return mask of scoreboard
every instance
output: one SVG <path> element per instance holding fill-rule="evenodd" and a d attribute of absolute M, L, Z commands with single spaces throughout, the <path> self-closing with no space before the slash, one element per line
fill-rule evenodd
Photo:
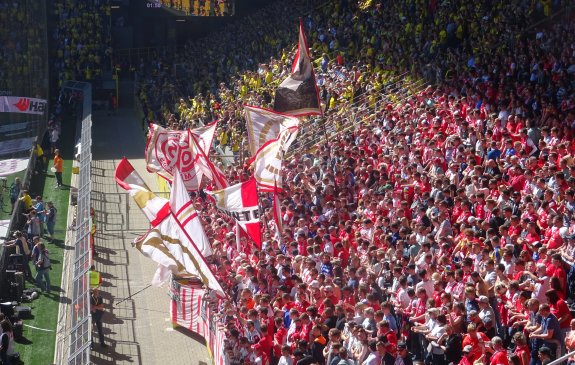
<path fill-rule="evenodd" d="M 233 16 L 235 13 L 235 0 L 147 0 L 146 5 L 147 9 L 163 9 L 180 16 L 199 16 L 203 17 L 222 16 Z"/>

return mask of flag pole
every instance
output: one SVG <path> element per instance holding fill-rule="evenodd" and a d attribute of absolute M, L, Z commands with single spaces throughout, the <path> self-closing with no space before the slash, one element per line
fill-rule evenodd
<path fill-rule="evenodd" d="M 242 251 L 241 250 L 241 231 L 242 229 L 238 222 L 237 221 L 235 222 L 236 226 L 236 248 L 238 252 L 238 256 Z"/>
<path fill-rule="evenodd" d="M 260 222 L 261 224 L 262 222 L 264 226 L 264 230 L 263 228 L 264 234 L 267 227 L 267 222 L 265 217 L 265 213 L 262 208 L 260 202 L 260 193 L 257 181 L 256 182 L 256 192 L 258 200 L 258 208 L 260 215 Z M 262 233 L 262 228 L 260 223 L 260 237 L 261 237 Z M 261 247 L 258 249 L 261 250 Z M 263 247 L 263 243 L 262 241 L 262 245 Z"/>

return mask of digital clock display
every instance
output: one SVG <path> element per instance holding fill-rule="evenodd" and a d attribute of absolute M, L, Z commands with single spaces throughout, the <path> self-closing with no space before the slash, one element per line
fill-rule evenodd
<path fill-rule="evenodd" d="M 162 7 L 162 3 L 161 0 L 148 0 L 146 6 L 150 9 L 157 9 Z"/>

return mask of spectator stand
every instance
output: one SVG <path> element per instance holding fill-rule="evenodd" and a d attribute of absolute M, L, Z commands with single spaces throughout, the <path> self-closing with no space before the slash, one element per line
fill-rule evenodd
<path fill-rule="evenodd" d="M 0 32 L 0 96 L 23 96 L 36 97 L 49 100 L 48 75 L 47 61 L 48 57 L 46 22 L 46 3 L 30 0 L 15 1 L 0 0 L 0 23 L 6 31 Z M 36 165 L 36 154 L 31 153 L 27 143 L 31 146 L 31 141 L 35 140 L 41 143 L 46 130 L 49 114 L 39 115 L 0 113 L 0 143 L 26 141 L 21 144 L 22 148 L 10 151 L 0 150 L 0 159 L 17 158 L 15 159 L 28 158 L 28 163 L 26 171 L 6 176 L 8 188 L 16 177 L 20 177 L 23 185 L 23 189 L 30 189 Z M 24 208 L 21 203 L 16 203 L 9 220 L 8 233 L 23 229 L 27 219 L 22 215 Z M 0 246 L 0 294 L 1 300 L 7 292 L 6 287 L 5 267 L 7 256 L 14 251 Z M 10 201 L 8 192 L 4 192 L 4 211 L 0 216 L 10 211 Z M 2 243 L 5 237 L 0 237 Z"/>
<path fill-rule="evenodd" d="M 383 16 L 375 11 L 369 15 L 367 9 L 360 9 L 350 15 L 360 18 L 353 23 L 358 24 L 366 24 L 377 20 L 378 17 L 384 20 L 375 27 L 378 32 L 382 30 L 394 32 L 405 27 L 406 30 L 404 35 L 400 35 L 396 38 L 391 38 L 391 51 L 386 53 L 393 54 L 394 47 L 403 47 L 402 52 L 389 57 L 388 66 L 395 71 L 399 70 L 403 70 L 411 68 L 424 74 L 425 79 L 429 82 L 437 84 L 437 88 L 426 90 L 410 87 L 409 82 L 404 89 L 414 91 L 405 92 L 400 88 L 392 93 L 389 93 L 389 99 L 385 101 L 385 105 L 380 105 L 376 110 L 387 110 L 381 115 L 375 115 L 379 118 L 369 119 L 372 117 L 371 112 L 366 112 L 362 110 L 359 117 L 355 116 L 354 120 L 347 120 L 340 121 L 340 126 L 334 130 L 344 130 L 353 128 L 359 121 L 367 122 L 364 131 L 381 127 L 391 119 L 394 118 L 393 123 L 389 123 L 390 129 L 389 131 L 392 136 L 410 137 L 410 139 L 402 140 L 381 141 L 377 140 L 391 149 L 397 146 L 407 146 L 413 150 L 416 148 L 409 145 L 409 141 L 416 130 L 424 134 L 429 133 L 429 125 L 420 122 L 420 119 L 427 108 L 431 107 L 447 114 L 448 115 L 460 112 L 457 99 L 461 97 L 461 88 L 469 79 L 477 83 L 473 87 L 479 86 L 478 90 L 471 87 L 465 90 L 467 99 L 461 98 L 468 108 L 466 111 L 475 110 L 474 113 L 481 112 L 480 108 L 481 104 L 475 103 L 474 104 L 470 90 L 474 93 L 478 92 L 484 98 L 482 87 L 485 80 L 481 80 L 481 75 L 485 74 L 487 78 L 497 79 L 501 77 L 502 82 L 515 92 L 519 92 L 518 87 L 529 87 L 529 82 L 539 85 L 536 97 L 542 97 L 544 93 L 550 94 L 557 90 L 551 89 L 548 92 L 544 89 L 550 86 L 555 86 L 551 78 L 545 77 L 544 72 L 536 72 L 533 80 L 529 81 L 529 76 L 531 69 L 531 62 L 530 56 L 535 57 L 535 62 L 541 62 L 542 66 L 545 60 L 545 55 L 536 52 L 524 51 L 528 47 L 524 47 L 522 51 L 517 44 L 513 44 L 513 40 L 525 37 L 522 41 L 530 47 L 540 47 L 544 50 L 547 46 L 552 49 L 561 47 L 558 52 L 566 46 L 561 45 L 565 34 L 561 35 L 564 29 L 572 29 L 572 25 L 567 22 L 551 24 L 551 29 L 546 28 L 542 29 L 542 36 L 536 35 L 535 32 L 530 32 L 529 24 L 537 24 L 538 19 L 543 15 L 547 18 L 549 9 L 546 9 L 550 3 L 548 1 L 544 7 L 542 3 L 536 2 L 532 3 L 533 9 L 529 8 L 529 6 L 518 9 L 518 2 L 512 2 L 508 4 L 501 4 L 497 9 L 482 9 L 476 13 L 482 15 L 477 17 L 475 25 L 480 25 L 479 31 L 476 29 L 474 34 L 470 37 L 475 45 L 487 46 L 485 48 L 475 51 L 469 48 L 463 50 L 456 47 L 451 47 L 447 38 L 441 41 L 442 34 L 447 37 L 445 29 L 447 24 L 452 17 L 453 13 L 457 13 L 459 4 L 454 4 L 454 8 L 449 8 L 449 4 L 444 8 L 433 9 L 435 13 L 430 16 L 435 17 L 439 20 L 433 26 L 433 22 L 428 22 L 423 19 L 417 19 L 415 9 L 400 9 L 404 4 L 400 2 L 396 4 L 386 4 L 390 7 L 385 7 Z M 505 51 L 488 47 L 489 44 L 495 44 L 499 37 L 506 42 L 509 41 L 509 47 L 512 55 L 525 55 L 527 60 L 512 60 L 520 64 L 517 66 L 523 68 L 522 72 L 526 72 L 527 76 L 527 83 L 524 78 L 520 73 L 513 72 L 508 79 L 503 71 L 506 68 L 500 67 L 506 64 L 503 59 L 497 60 L 498 57 L 503 57 Z M 560 125 L 565 121 L 564 114 L 562 119 L 548 120 L 542 117 L 540 108 L 534 108 L 532 103 L 526 103 L 516 113 L 522 117 L 526 117 L 536 123 L 537 127 L 545 126 L 550 127 L 554 125 L 561 127 L 567 127 L 568 133 L 570 127 Z M 504 97 L 503 95 L 497 97 L 492 94 L 484 99 L 485 104 L 489 104 L 490 108 L 488 117 L 481 117 L 481 119 L 490 120 L 488 119 L 496 120 L 499 112 L 506 113 L 506 105 L 503 105 Z M 349 148 L 368 148 L 366 141 L 362 142 L 360 137 L 361 133 L 356 133 L 346 142 L 340 134 L 334 142 L 339 142 Z M 413 25 L 411 21 L 421 21 L 426 26 L 431 26 L 418 33 L 423 33 L 424 40 L 429 42 L 427 45 L 427 50 L 423 52 L 423 43 L 420 38 L 421 34 L 414 38 L 417 31 L 413 32 Z M 457 131 L 460 117 L 452 117 L 454 118 L 442 117 L 445 119 L 450 135 L 463 134 Z M 242 108 L 233 110 L 235 99 L 241 96 L 237 89 L 230 87 L 230 94 L 233 96 L 226 101 L 227 105 L 222 105 L 222 109 L 229 107 L 234 113 Z M 446 255 L 442 255 L 442 251 L 435 251 L 436 257 L 432 259 L 437 261 L 434 265 L 433 270 L 439 269 L 445 264 Z M 392 249 L 388 249 L 387 254 L 384 250 L 381 255 L 385 259 L 387 263 L 396 262 L 395 265 L 402 263 L 393 259 L 393 254 L 397 253 Z M 358 47 L 356 43 L 356 51 L 351 51 L 350 57 L 354 60 L 349 64 L 352 66 L 362 66 L 362 62 L 353 58 L 354 56 L 361 57 L 357 51 Z M 169 127 L 181 128 L 189 121 L 174 121 Z M 532 191 L 517 191 L 520 198 L 523 195 L 531 199 L 534 195 Z M 403 218 L 402 223 L 405 227 L 407 233 L 412 232 L 409 224 L 411 219 Z M 405 17 L 400 23 L 394 18 L 401 10 L 405 10 Z M 318 26 L 326 26 L 327 20 L 335 14 L 329 12 L 320 20 L 325 22 Z M 327 159 L 332 158 L 338 154 L 327 149 L 323 151 Z M 479 139 L 485 139 L 485 129 L 491 132 L 492 125 L 479 131 Z M 309 140 L 316 140 L 317 133 L 321 136 L 321 126 L 319 124 L 320 132 L 312 130 Z M 438 283 L 442 285 L 446 283 L 438 270 L 435 274 Z M 474 148 L 475 144 L 470 143 L 469 156 L 479 155 Z M 472 194 L 462 191 L 460 195 L 463 200 L 467 202 Z M 370 212 L 365 210 L 358 212 L 357 218 L 366 218 Z M 369 255 L 365 252 L 361 252 L 361 265 L 367 264 L 367 260 L 363 261 Z M 506 177 L 509 177 L 507 170 L 510 169 L 508 165 L 502 164 L 501 169 Z M 492 72 L 490 64 L 493 59 L 499 73 Z M 484 225 L 486 230 L 492 224 L 500 226 L 498 222 L 490 222 L 487 220 Z M 348 112 L 353 111 L 345 107 L 349 104 L 349 100 L 342 105 L 336 105 Z M 263 88 L 257 86 L 246 90 L 256 93 Z M 419 55 L 404 51 L 410 48 L 416 51 L 421 51 Z M 433 182 L 441 180 L 443 173 L 440 173 L 438 177 L 432 176 Z M 470 66 L 457 69 L 458 66 L 465 65 L 469 65 L 468 60 L 469 57 L 473 58 Z M 571 63 L 559 66 L 564 73 L 568 65 L 572 65 L 572 60 Z M 434 243 L 445 237 L 438 235 L 432 239 Z M 421 59 L 416 62 L 410 62 L 413 56 L 417 57 L 421 55 Z M 304 216 L 309 219 L 308 212 L 304 210 L 298 217 Z M 428 51 L 433 40 L 435 49 L 431 52 Z M 302 160 L 295 156 L 295 164 L 301 164 Z M 381 192 L 380 196 L 384 196 L 393 197 L 389 193 Z M 339 108 L 335 108 L 336 112 L 331 112 L 326 116 L 336 115 Z M 429 147 L 433 148 L 435 141 L 430 139 Z M 392 153 L 382 152 L 384 158 L 388 157 Z M 338 14 L 343 19 L 347 18 L 347 14 Z M 361 37 L 366 35 L 358 31 L 357 37 Z M 537 168 L 536 175 L 541 176 L 540 169 Z M 487 64 L 476 63 L 475 57 L 482 62 Z M 459 228 L 463 231 L 466 226 L 462 224 Z M 440 150 L 443 159 L 445 155 L 444 150 Z M 490 29 L 489 33 L 481 31 L 483 29 Z M 570 89 L 570 96 L 574 95 L 572 87 Z M 360 223 L 362 219 L 356 219 L 355 224 Z M 556 107 L 559 103 L 555 99 L 553 101 Z M 409 351 L 417 349 L 410 345 Z M 408 44 L 413 41 L 418 47 Z M 391 217 L 398 220 L 399 214 Z M 286 239 L 290 241 L 295 237 L 290 236 Z M 202 117 L 211 113 L 210 109 Z M 471 293 L 475 294 L 475 284 Z M 379 247 L 365 245 L 374 249 Z M 403 252 L 399 251 L 400 257 L 403 257 Z M 506 20 L 507 20 L 518 23 L 507 23 Z M 421 354 L 418 354 L 420 360 L 423 360 Z M 230 123 L 234 123 L 233 118 L 230 118 Z M 431 158 L 426 158 L 426 162 L 431 161 Z M 557 4 L 562 5 L 560 1 L 552 4 Z M 305 132 L 301 135 L 306 135 L 311 132 Z M 203 97 L 211 98 L 211 96 L 203 95 Z M 474 160 L 470 159 L 470 163 L 474 164 Z M 289 190 L 293 191 L 293 183 Z M 201 96 L 198 100 L 204 102 Z M 552 97 L 545 101 L 549 103 Z M 497 142 L 503 142 L 498 137 Z M 437 160 L 433 163 L 438 163 L 442 160 Z M 439 307 L 434 302 L 433 307 Z M 563 42 L 563 44 L 570 44 L 570 42 Z M 411 127 L 409 131 L 404 127 Z M 343 223 L 344 218 L 338 222 Z M 400 183 L 400 178 L 395 182 Z M 437 204 L 441 199 L 436 199 Z M 367 224 L 374 223 L 370 220 Z M 251 265 L 256 265 L 252 260 Z M 544 42 L 538 42 L 542 38 Z M 573 122 L 572 118 L 567 122 Z M 390 198 L 391 205 L 394 202 Z M 422 267 L 428 264 L 422 263 Z M 570 51 L 567 46 L 566 52 Z M 495 211 L 494 215 L 500 214 Z M 251 76 L 246 73 L 247 78 Z M 259 101 L 256 96 L 254 100 Z M 452 41 L 455 33 L 452 34 Z M 468 222 L 475 222 L 473 219 Z M 468 220 L 462 223 L 467 224 Z M 375 3 L 370 1 L 365 3 Z M 509 34 L 504 33 L 509 30 Z M 235 118 L 239 115 L 235 113 Z M 338 223 L 337 218 L 334 222 Z M 553 11 L 558 10 L 555 7 Z M 239 80 L 240 86 L 243 86 Z M 467 170 L 473 171 L 473 168 Z M 316 304 L 315 301 L 310 304 Z M 381 2 L 377 2 L 381 6 Z M 399 157 L 396 153 L 395 157 Z M 355 195 L 352 199 L 356 199 Z M 390 246 L 386 245 L 386 249 Z M 483 299 L 483 303 L 487 302 Z M 209 98 L 208 103 L 204 103 L 209 105 Z M 492 20 L 496 18 L 497 21 Z"/>

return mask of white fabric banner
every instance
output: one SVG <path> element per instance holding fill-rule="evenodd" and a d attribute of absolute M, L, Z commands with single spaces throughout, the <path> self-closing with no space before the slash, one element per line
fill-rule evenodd
<path fill-rule="evenodd" d="M 292 127 L 298 127 L 299 123 L 298 119 L 294 117 L 269 110 L 245 105 L 244 107 L 247 126 L 247 133 L 249 146 L 249 150 L 252 156 L 255 156 L 260 147 L 270 140 L 276 139 L 281 132 Z"/>
<path fill-rule="evenodd" d="M 195 130 L 177 131 L 168 130 L 160 126 L 152 124 L 145 152 L 147 171 L 156 173 L 172 183 L 175 169 L 179 170 L 188 191 L 195 191 L 200 189 L 203 177 L 213 180 L 216 186 L 220 188 L 227 186 L 227 182 L 221 172 L 209 159 L 209 153 L 217 124 L 215 122 Z"/>
<path fill-rule="evenodd" d="M 9 154 L 16 153 L 29 150 L 32 148 L 33 142 L 37 139 L 34 137 L 27 137 L 29 138 L 14 139 L 0 142 L 0 155 L 4 155 Z"/>
<path fill-rule="evenodd" d="M 190 198 L 180 173 L 176 170 L 175 173 L 170 196 L 170 205 L 171 211 L 176 217 L 191 239 L 203 256 L 207 257 L 212 255 L 212 251 L 210 243 L 206 235 L 197 212 Z"/>
<path fill-rule="evenodd" d="M 0 176 L 8 176 L 14 173 L 19 172 L 25 170 L 28 166 L 29 158 L 24 158 L 22 159 L 14 159 L 0 160 Z"/>
<path fill-rule="evenodd" d="M 214 191 L 204 191 L 216 201 L 215 205 L 218 211 L 234 219 L 239 225 L 249 236 L 254 242 L 258 248 L 261 248 L 260 216 L 256 183 L 253 178 L 248 181 L 236 184 L 222 190 Z"/>
<path fill-rule="evenodd" d="M 0 96 L 0 112 L 14 113 L 35 114 L 40 115 L 44 114 L 47 108 L 47 101 L 44 99 L 30 98 L 26 97 L 10 96 Z"/>
<path fill-rule="evenodd" d="M 188 190 L 199 190 L 203 175 L 197 168 L 196 163 L 199 155 L 193 153 L 191 143 L 193 143 L 189 131 L 172 131 L 151 123 L 148 141 L 145 151 L 146 165 L 148 172 L 156 173 L 170 182 L 173 180 L 174 169 L 178 169 L 182 175 Z"/>
<path fill-rule="evenodd" d="M 147 257 L 158 263 L 159 266 L 151 283 L 158 286 L 168 281 L 171 274 L 182 277 L 187 277 L 192 276 L 201 280 L 204 285 L 213 290 L 222 298 L 226 296 L 220 284 L 202 255 L 191 241 L 174 215 L 169 215 L 157 226 L 144 235 L 134 240 L 135 247 L 139 250 Z"/>
<path fill-rule="evenodd" d="M 252 164 L 254 167 L 254 176 L 258 184 L 260 192 L 274 192 L 276 188 L 282 191 L 283 187 L 283 181 L 281 173 L 284 155 L 297 136 L 298 128 L 291 128 L 281 133 L 278 138 L 270 141 L 263 145 L 252 160 Z"/>

